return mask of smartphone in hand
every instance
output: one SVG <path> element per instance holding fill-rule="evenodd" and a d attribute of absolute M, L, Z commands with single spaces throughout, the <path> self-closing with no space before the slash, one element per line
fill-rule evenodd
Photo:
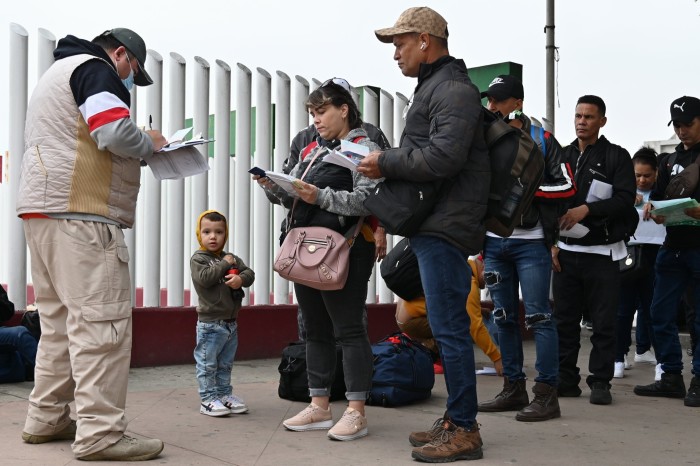
<path fill-rule="evenodd" d="M 249 170 L 249 171 L 252 175 L 256 175 L 262 178 L 265 177 L 266 177 L 266 172 L 262 169 L 258 167 L 254 167 Z"/>

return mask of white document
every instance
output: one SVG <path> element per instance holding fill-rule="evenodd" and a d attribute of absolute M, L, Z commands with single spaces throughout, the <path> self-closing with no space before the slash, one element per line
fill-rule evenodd
<path fill-rule="evenodd" d="M 561 236 L 573 238 L 581 238 L 585 236 L 590 230 L 582 224 L 578 223 L 568 230 L 561 229 L 559 234 Z"/>
<path fill-rule="evenodd" d="M 209 143 L 214 141 L 213 137 L 209 139 L 204 139 L 200 133 L 199 133 L 189 140 L 184 139 L 192 129 L 192 127 L 188 127 L 177 131 L 168 139 L 168 144 L 167 144 L 157 152 L 166 152 L 176 150 L 183 147 L 192 146 Z"/>
<path fill-rule="evenodd" d="M 331 163 L 342 167 L 347 168 L 354 172 L 358 171 L 357 170 L 357 166 L 361 159 L 362 161 L 363 156 L 349 156 L 337 151 L 333 150 L 322 159 L 323 162 Z"/>
<path fill-rule="evenodd" d="M 350 156 L 355 155 L 361 158 L 369 154 L 369 147 L 349 141 L 345 140 L 341 140 L 340 151 L 345 154 Z"/>
<path fill-rule="evenodd" d="M 602 182 L 596 179 L 594 179 L 591 184 L 586 198 L 587 203 L 610 199 L 613 193 L 613 186 L 608 183 Z"/>
<path fill-rule="evenodd" d="M 643 211 L 639 210 L 638 211 L 640 219 L 636 230 L 633 236 L 629 241 L 629 245 L 640 244 L 655 244 L 662 245 L 665 239 L 666 233 L 666 227 L 662 224 L 657 224 L 652 220 L 643 220 Z"/>
<path fill-rule="evenodd" d="M 160 180 L 171 179 L 178 179 L 203 173 L 209 170 L 208 160 L 194 147 L 190 146 L 186 146 L 164 152 L 158 152 L 148 159 L 147 163 L 156 179 Z"/>
<path fill-rule="evenodd" d="M 494 376 L 498 374 L 495 368 L 487 366 L 484 366 L 483 369 L 477 369 L 475 372 L 476 375 L 490 375 Z"/>
<path fill-rule="evenodd" d="M 266 171 L 266 176 L 272 181 L 286 191 L 290 195 L 293 197 L 298 198 L 298 194 L 294 188 L 294 182 L 297 181 L 297 178 L 283 173 L 272 172 L 270 171 Z"/>
<path fill-rule="evenodd" d="M 351 170 L 351 171 L 356 172 L 356 167 L 360 162 L 369 152 L 369 147 L 345 140 L 341 140 L 340 151 L 334 150 L 330 151 L 322 160 L 325 162 L 332 163 Z"/>

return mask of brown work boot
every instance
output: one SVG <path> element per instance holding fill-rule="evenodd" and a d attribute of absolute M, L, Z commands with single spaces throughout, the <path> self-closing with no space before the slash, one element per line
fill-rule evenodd
<path fill-rule="evenodd" d="M 494 399 L 478 403 L 478 412 L 485 412 L 519 411 L 529 405 L 529 399 L 524 379 L 517 380 L 511 383 L 508 379 L 504 377 L 504 382 L 503 389 Z"/>
<path fill-rule="evenodd" d="M 517 413 L 516 418 L 517 421 L 532 422 L 543 421 L 559 417 L 561 416 L 556 387 L 544 383 L 536 382 L 532 390 L 535 396 L 532 403 Z"/>
<path fill-rule="evenodd" d="M 426 444 L 431 442 L 433 438 L 443 430 L 443 425 L 444 419 L 440 418 L 435 421 L 433 425 L 430 429 L 426 431 L 412 432 L 409 436 L 409 441 L 412 446 L 417 447 L 421 447 Z"/>
<path fill-rule="evenodd" d="M 475 422 L 471 429 L 456 426 L 448 419 L 443 419 L 442 429 L 433 439 L 430 443 L 412 450 L 412 458 L 422 462 L 435 463 L 442 463 L 460 460 L 473 460 L 482 458 L 483 454 L 481 446 L 482 442 L 479 431 L 478 424 Z"/>
<path fill-rule="evenodd" d="M 157 439 L 137 439 L 124 434 L 123 436 L 117 443 L 113 444 L 107 448 L 77 459 L 85 461 L 144 461 L 156 458 L 162 452 L 164 445 L 162 441 Z"/>

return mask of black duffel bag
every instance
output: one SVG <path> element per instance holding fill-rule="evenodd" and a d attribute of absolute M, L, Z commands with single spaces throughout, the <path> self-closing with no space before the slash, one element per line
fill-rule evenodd
<path fill-rule="evenodd" d="M 291 343 L 283 349 L 281 361 L 278 367 L 280 378 L 278 390 L 278 394 L 280 398 L 294 401 L 310 402 L 306 360 L 306 343 L 301 341 Z M 336 346 L 337 355 L 336 372 L 334 380 L 331 386 L 330 401 L 345 399 L 346 386 L 344 380 L 344 375 L 342 363 L 342 349 L 340 345 Z"/>

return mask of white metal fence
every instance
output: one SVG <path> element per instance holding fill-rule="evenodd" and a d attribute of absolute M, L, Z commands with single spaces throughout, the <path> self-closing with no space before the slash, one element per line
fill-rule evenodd
<path fill-rule="evenodd" d="M 264 194 L 250 178 L 248 170 L 252 165 L 281 171 L 292 137 L 310 122 L 303 104 L 309 93 L 320 82 L 297 76 L 291 78 L 280 70 L 273 76 L 264 69 L 251 70 L 239 63 L 232 67 L 222 60 L 215 60 L 213 67 L 203 58 L 196 55 L 191 62 L 171 51 L 165 60 L 157 51 L 149 50 L 146 69 L 155 82 L 152 86 L 132 91 L 132 118 L 142 126 L 151 116 L 154 128 L 161 129 L 166 136 L 185 126 L 186 119 L 192 118 L 193 132 L 217 139 L 213 144 L 198 146 L 209 159 L 211 169 L 207 173 L 181 180 L 157 181 L 148 168 L 143 170 L 135 226 L 126 236 L 131 255 L 132 298 L 136 304 L 136 288 L 143 289 L 142 305 L 147 306 L 181 306 L 185 304 L 185 290 L 190 290 L 189 257 L 198 246 L 195 234 L 196 219 L 202 211 L 211 208 L 226 214 L 230 225 L 228 249 L 241 256 L 256 272 L 256 280 L 251 291 L 255 304 L 288 303 L 291 295 L 290 284 L 273 273 L 271 264 L 278 247 L 279 228 L 284 214 L 283 207 L 271 205 Z M 24 152 L 23 134 L 28 98 L 33 88 L 28 72 L 30 55 L 38 62 L 37 78 L 52 64 L 56 38 L 50 31 L 39 29 L 34 55 L 28 49 L 29 34 L 23 27 L 13 23 L 10 28 L 9 82 L 10 86 L 9 131 L 9 149 L 4 182 L 0 186 L 0 217 L 5 225 L 0 231 L 0 244 L 7 245 L 0 276 L 0 283 L 7 283 L 10 299 L 21 309 L 27 304 L 28 256 L 21 221 L 16 217 L 15 209 L 21 158 Z M 364 120 L 382 128 L 391 143 L 397 142 L 403 128 L 402 113 L 408 102 L 405 96 L 366 86 L 355 88 Z M 393 296 L 375 270 L 370 281 L 367 303 L 393 301 Z M 191 86 L 186 85 L 188 63 L 193 80 Z M 167 303 L 161 301 L 161 289 L 167 291 Z M 191 116 L 186 114 L 186 102 L 191 106 Z M 196 294 L 192 293 L 190 304 L 196 304 Z M 394 239 L 389 237 L 389 248 Z"/>

